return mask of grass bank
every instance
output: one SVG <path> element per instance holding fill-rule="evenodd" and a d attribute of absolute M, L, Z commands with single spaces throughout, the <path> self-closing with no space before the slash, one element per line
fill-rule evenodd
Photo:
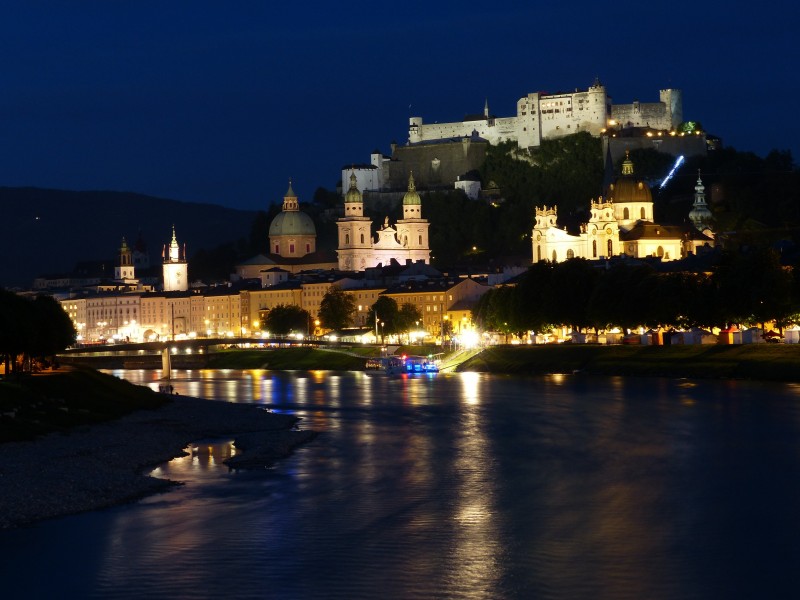
<path fill-rule="evenodd" d="M 695 378 L 738 378 L 783 381 L 800 381 L 800 346 L 763 344 L 753 345 L 602 346 L 597 345 L 562 344 L 529 346 L 500 346 L 489 348 L 458 366 L 458 371 L 479 371 L 510 374 L 572 373 L 577 371 L 601 375 L 684 377 Z"/>

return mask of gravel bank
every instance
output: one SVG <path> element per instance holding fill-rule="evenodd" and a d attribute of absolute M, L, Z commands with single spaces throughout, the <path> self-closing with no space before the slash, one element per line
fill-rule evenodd
<path fill-rule="evenodd" d="M 294 447 L 313 439 L 315 432 L 291 430 L 296 422 L 295 417 L 270 413 L 256 406 L 181 397 L 175 397 L 170 403 L 156 410 L 142 410 L 112 422 L 75 429 L 67 433 L 52 434 L 31 442 L 0 444 L 0 528 L 10 528 L 49 518 L 117 505 L 166 489 L 175 483 L 150 477 L 144 474 L 148 469 L 182 454 L 190 442 L 207 438 L 244 436 L 236 446 L 245 452 L 232 458 L 231 468 L 262 468 L 277 459 L 288 455 Z"/>

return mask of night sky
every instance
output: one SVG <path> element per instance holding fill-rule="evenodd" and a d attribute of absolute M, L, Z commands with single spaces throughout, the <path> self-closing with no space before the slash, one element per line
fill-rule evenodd
<path fill-rule="evenodd" d="M 0 185 L 86 190 L 118 190 L 253 210 L 281 200 L 291 176 L 301 201 L 310 200 L 316 187 L 334 188 L 343 165 L 368 161 L 373 148 L 388 154 L 390 141 L 407 142 L 408 116 L 422 116 L 426 122 L 460 121 L 466 113 L 481 112 L 486 98 L 496 116 L 514 116 L 516 99 L 532 91 L 556 92 L 588 87 L 598 76 L 616 103 L 656 102 L 659 88 L 683 89 L 685 118 L 699 121 L 728 145 L 764 156 L 771 148 L 787 149 L 800 158 L 798 51 L 795 37 L 800 11 L 794 3 L 604 2 L 541 3 L 452 1 L 385 3 L 368 2 L 162 1 L 13 1 L 0 2 Z"/>

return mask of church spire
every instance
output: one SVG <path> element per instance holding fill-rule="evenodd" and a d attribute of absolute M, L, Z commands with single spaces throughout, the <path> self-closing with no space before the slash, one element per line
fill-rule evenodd
<path fill-rule="evenodd" d="M 299 211 L 299 202 L 297 197 L 292 187 L 292 180 L 290 177 L 289 182 L 289 186 L 284 198 L 282 209 L 284 211 Z"/>
<path fill-rule="evenodd" d="M 404 196 L 402 201 L 403 209 L 404 219 L 417 219 L 421 218 L 421 199 L 416 189 L 412 171 L 409 176 L 408 190 Z"/>
<path fill-rule="evenodd" d="M 353 169 L 350 176 L 350 186 L 345 196 L 344 204 L 346 217 L 354 216 L 361 217 L 363 216 L 363 197 L 357 185 L 357 178 Z"/>
<path fill-rule="evenodd" d="M 705 198 L 705 187 L 702 181 L 700 171 L 698 168 L 698 178 L 695 187 L 695 195 L 693 207 L 689 214 L 689 218 L 693 224 L 698 230 L 702 230 L 708 227 L 712 219 L 712 214 L 707 205 Z"/>
<path fill-rule="evenodd" d="M 488 99 L 487 97 L 485 101 L 484 112 L 484 117 L 489 118 L 489 110 Z"/>

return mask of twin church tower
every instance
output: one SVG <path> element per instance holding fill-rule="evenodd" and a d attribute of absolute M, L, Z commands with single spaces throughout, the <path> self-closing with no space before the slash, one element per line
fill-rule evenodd
<path fill-rule="evenodd" d="M 338 237 L 337 252 L 337 262 L 330 267 L 344 271 L 360 271 L 380 265 L 388 265 L 393 260 L 403 264 L 408 260 L 430 262 L 428 221 L 422 217 L 422 202 L 414 184 L 413 173 L 409 178 L 408 189 L 402 200 L 403 218 L 391 225 L 387 216 L 373 237 L 372 219 L 364 214 L 364 203 L 362 193 L 357 187 L 355 174 L 351 173 L 349 189 L 344 197 L 344 216 L 337 220 Z M 273 219 L 269 229 L 270 255 L 286 259 L 301 259 L 316 252 L 316 230 L 310 217 L 299 210 L 299 203 L 290 183 L 283 203 L 282 212 Z M 312 263 L 319 264 L 318 260 L 308 258 Z"/>

